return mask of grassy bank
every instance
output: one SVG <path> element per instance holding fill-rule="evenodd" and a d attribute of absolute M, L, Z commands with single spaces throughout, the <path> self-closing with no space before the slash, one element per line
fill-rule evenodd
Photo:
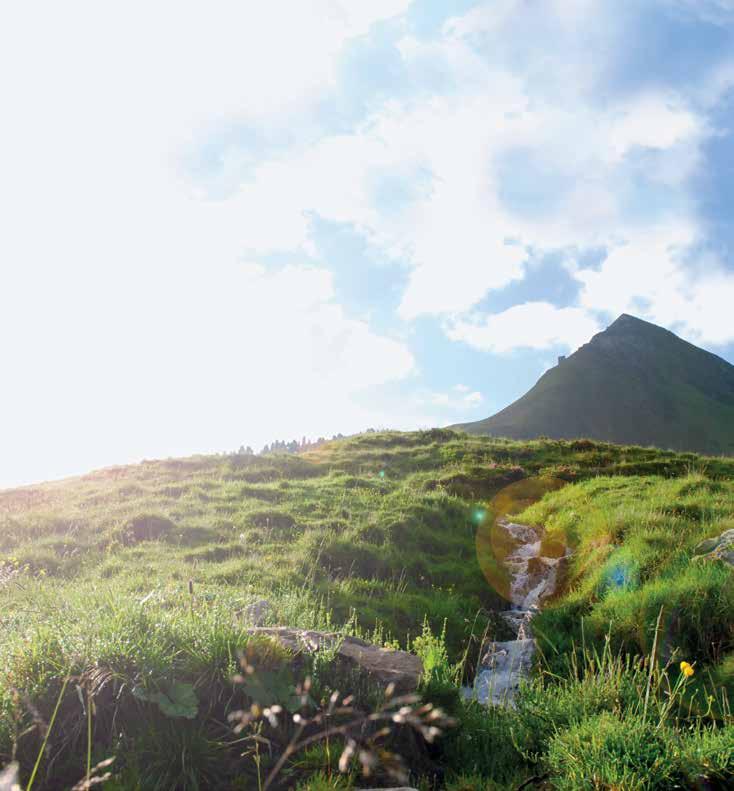
<path fill-rule="evenodd" d="M 709 773 L 715 783 L 730 770 L 722 756 L 733 735 L 723 699 L 733 652 L 731 571 L 690 561 L 699 540 L 734 526 L 734 461 L 588 442 L 513 442 L 435 432 L 362 434 L 299 456 L 218 456 L 144 463 L 0 494 L 0 765 L 16 755 L 27 781 L 39 752 L 45 724 L 62 701 L 34 786 L 67 788 L 84 774 L 87 763 L 116 755 L 114 788 L 257 788 L 254 759 L 233 736 L 226 716 L 253 696 L 232 681 L 243 649 L 282 692 L 296 686 L 298 674 L 270 644 L 251 640 L 242 611 L 262 597 L 272 602 L 271 622 L 343 631 L 440 657 L 423 693 L 449 708 L 459 725 L 436 746 L 422 748 L 416 767 L 426 787 L 469 788 L 513 787 L 537 773 L 559 788 L 587 788 L 569 769 L 598 733 L 599 768 L 618 753 L 629 757 L 627 773 L 647 765 L 627 738 L 662 746 L 652 757 L 677 782 Z M 499 639 L 508 635 L 496 613 L 505 603 L 476 563 L 475 534 L 492 498 L 508 484 L 535 475 L 551 475 L 569 484 L 529 509 L 522 518 L 548 528 L 548 541 L 572 550 L 565 591 L 536 621 L 544 658 L 539 677 L 514 712 L 484 710 L 457 702 L 457 665 L 485 631 Z M 684 717 L 677 708 L 659 716 L 667 692 L 660 675 L 645 712 L 639 710 L 640 689 L 646 692 L 650 673 L 629 657 L 651 654 L 658 615 L 665 603 L 656 661 L 687 659 L 697 671 L 677 697 L 694 703 Z M 318 750 L 291 762 L 291 786 L 325 770 L 327 787 L 336 787 L 334 761 Z M 319 677 L 322 694 L 341 683 L 323 667 L 298 670 Z M 612 776 L 607 768 L 596 787 L 641 787 Z M 649 787 L 668 787 L 648 770 Z M 672 665 L 666 676 L 674 687 L 679 675 Z M 160 695 L 169 696 L 169 714 L 160 706 Z"/>

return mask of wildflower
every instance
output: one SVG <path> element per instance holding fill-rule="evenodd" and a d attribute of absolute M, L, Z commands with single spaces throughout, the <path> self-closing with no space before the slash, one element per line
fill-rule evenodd
<path fill-rule="evenodd" d="M 683 675 L 688 678 L 694 675 L 695 671 L 692 665 L 685 661 L 680 662 L 680 669 Z"/>

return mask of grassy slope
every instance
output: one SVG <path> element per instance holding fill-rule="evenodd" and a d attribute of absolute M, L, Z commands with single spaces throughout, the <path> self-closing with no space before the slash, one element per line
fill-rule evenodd
<path fill-rule="evenodd" d="M 236 651 L 249 641 L 237 611 L 264 595 L 274 603 L 278 623 L 323 627 L 352 620 L 351 630 L 406 643 L 427 618 L 437 632 L 446 618 L 449 655 L 457 659 L 478 623 L 481 632 L 488 617 L 499 637 L 502 632 L 490 612 L 503 604 L 478 570 L 474 546 L 476 504 L 490 499 L 504 485 L 527 475 L 554 474 L 575 483 L 531 509 L 527 519 L 547 524 L 575 549 L 571 592 L 543 615 L 539 626 L 548 638 L 546 652 L 559 667 L 584 614 L 591 638 L 601 636 L 612 618 L 615 639 L 635 652 L 644 649 L 661 600 L 673 601 L 677 619 L 668 632 L 692 658 L 720 669 L 731 649 L 731 587 L 720 570 L 690 570 L 689 553 L 696 540 L 731 526 L 734 515 L 734 461 L 585 442 L 513 442 L 435 431 L 412 434 L 369 434 L 334 443 L 304 457 L 212 457 L 150 463 L 96 473 L 83 478 L 0 493 L 0 580 L 0 637 L 0 763 L 9 756 L 19 723 L 29 718 L 19 690 L 48 718 L 65 672 L 103 677 L 95 723 L 97 759 L 115 751 L 133 778 L 142 760 L 164 781 L 185 784 L 184 752 L 205 784 L 219 782 L 231 768 L 223 756 L 221 724 L 233 693 L 228 681 L 236 665 Z M 197 721 L 174 729 L 129 697 L 133 684 L 155 689 L 182 679 L 196 684 L 202 702 Z M 53 771 L 78 771 L 83 751 L 83 717 L 75 694 L 63 708 Z M 445 761 L 467 766 L 466 746 L 458 736 L 448 746 Z M 28 767 L 38 746 L 33 733 L 21 741 L 19 756 Z M 512 772 L 525 770 L 511 747 Z M 606 578 L 619 579 L 619 565 L 626 584 L 610 586 Z"/>
<path fill-rule="evenodd" d="M 566 438 L 584 436 L 621 443 L 634 442 L 666 448 L 686 449 L 709 453 L 734 455 L 734 367 L 717 357 L 681 340 L 665 330 L 630 317 L 623 317 L 558 366 L 548 371 L 526 395 L 493 417 L 458 427 L 472 434 L 487 434 L 522 439 L 543 436 Z"/>

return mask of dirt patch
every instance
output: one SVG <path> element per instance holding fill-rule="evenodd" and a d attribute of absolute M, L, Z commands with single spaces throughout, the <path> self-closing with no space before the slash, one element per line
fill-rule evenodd
<path fill-rule="evenodd" d="M 295 518 L 290 513 L 273 510 L 252 512 L 248 516 L 248 521 L 251 526 L 261 528 L 267 530 L 273 530 L 279 532 L 285 532 L 290 530 L 295 526 L 296 522 Z"/>
<path fill-rule="evenodd" d="M 173 533 L 176 529 L 176 524 L 169 519 L 158 515 L 148 514 L 144 514 L 132 518 L 124 525 L 122 533 L 122 539 L 124 544 L 129 545 L 145 541 L 150 541 L 159 540 L 167 537 Z"/>

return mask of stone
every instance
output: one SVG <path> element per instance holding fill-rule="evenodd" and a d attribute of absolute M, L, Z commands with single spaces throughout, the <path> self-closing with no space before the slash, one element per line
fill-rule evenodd
<path fill-rule="evenodd" d="M 262 599 L 247 606 L 238 614 L 249 624 L 256 627 L 263 626 L 266 622 L 273 612 L 273 608 L 268 599 Z"/>
<path fill-rule="evenodd" d="M 423 671 L 422 661 L 416 656 L 403 651 L 381 648 L 354 637 L 346 637 L 333 633 L 294 629 L 289 627 L 256 627 L 248 630 L 250 634 L 269 637 L 275 640 L 282 646 L 295 654 L 313 653 L 320 650 L 336 651 L 335 660 L 348 670 L 355 670 L 364 674 L 376 684 L 385 687 L 391 683 L 395 685 L 396 693 L 400 695 L 414 693 L 419 684 Z"/>
<path fill-rule="evenodd" d="M 694 561 L 701 562 L 722 562 L 734 568 L 734 529 L 730 529 L 722 533 L 720 536 L 707 539 L 698 544 L 694 551 Z"/>

